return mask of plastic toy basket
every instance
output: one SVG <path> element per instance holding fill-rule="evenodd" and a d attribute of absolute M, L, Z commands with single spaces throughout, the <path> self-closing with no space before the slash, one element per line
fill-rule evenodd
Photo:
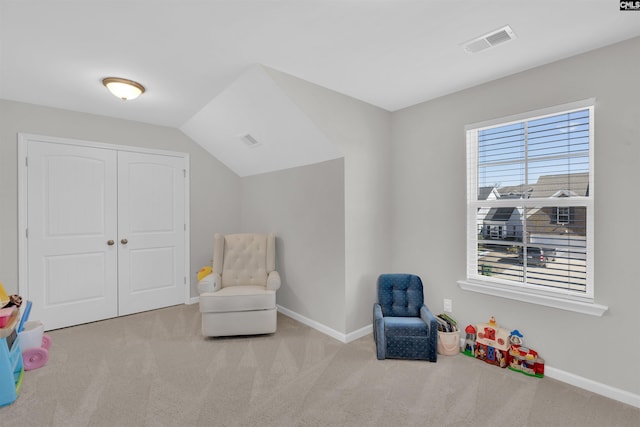
<path fill-rule="evenodd" d="M 46 335 L 44 335 L 44 327 L 41 321 L 29 321 L 24 324 L 24 329 L 19 334 L 20 342 L 23 358 L 24 368 L 26 371 L 38 368 L 43 366 L 47 363 L 49 356 L 48 350 L 51 345 L 51 339 Z"/>

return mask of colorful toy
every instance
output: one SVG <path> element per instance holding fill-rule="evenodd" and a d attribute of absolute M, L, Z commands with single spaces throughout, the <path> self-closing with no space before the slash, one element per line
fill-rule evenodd
<path fill-rule="evenodd" d="M 2 308 L 9 303 L 10 299 L 3 286 L 1 282 L 0 283 L 0 308 Z"/>
<path fill-rule="evenodd" d="M 477 324 L 476 329 L 477 333 L 476 344 L 475 357 L 491 364 L 504 368 L 508 365 L 509 339 L 509 330 L 498 327 L 493 315 L 488 323 Z"/>
<path fill-rule="evenodd" d="M 468 325 L 465 329 L 466 334 L 462 352 L 464 354 L 471 357 L 475 357 L 476 345 L 476 328 L 472 325 Z"/>
<path fill-rule="evenodd" d="M 18 333 L 23 357 L 24 370 L 27 371 L 39 368 L 43 366 L 48 362 L 49 354 L 49 350 L 52 342 L 50 337 L 44 334 L 44 327 L 41 321 L 27 321 L 24 326 L 24 330 Z"/>
<path fill-rule="evenodd" d="M 529 376 L 534 376 L 540 378 L 544 377 L 544 360 L 538 356 L 537 352 L 522 345 L 523 341 L 523 335 L 516 329 L 511 332 L 509 339 L 510 344 L 509 355 L 509 369 L 519 372 Z"/>
<path fill-rule="evenodd" d="M 209 266 L 205 266 L 198 271 L 197 275 L 198 281 L 202 280 L 205 277 L 212 273 L 213 269 Z"/>
<path fill-rule="evenodd" d="M 49 356 L 49 349 L 51 345 L 51 338 L 43 334 L 44 327 L 41 321 L 27 321 L 29 317 L 32 305 L 32 301 L 27 301 L 24 312 L 17 329 L 22 353 L 24 368 L 25 371 L 36 369 L 42 367 L 47 363 Z"/>

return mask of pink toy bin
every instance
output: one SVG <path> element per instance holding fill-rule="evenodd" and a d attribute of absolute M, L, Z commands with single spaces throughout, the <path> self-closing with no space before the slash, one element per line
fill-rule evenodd
<path fill-rule="evenodd" d="M 51 340 L 48 336 L 44 335 L 44 327 L 41 321 L 29 321 L 25 323 L 24 328 L 19 334 L 19 338 L 22 352 L 24 367 L 25 371 L 36 369 L 42 367 L 47 363 L 49 356 L 48 350 L 51 345 Z"/>

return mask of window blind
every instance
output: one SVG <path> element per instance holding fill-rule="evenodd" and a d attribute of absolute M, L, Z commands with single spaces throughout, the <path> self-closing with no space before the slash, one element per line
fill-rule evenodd
<path fill-rule="evenodd" d="M 584 107 L 495 124 L 467 129 L 468 177 L 468 277 L 518 287 L 593 298 L 592 271 L 592 246 L 593 166 L 592 162 L 593 118 L 593 105 Z"/>

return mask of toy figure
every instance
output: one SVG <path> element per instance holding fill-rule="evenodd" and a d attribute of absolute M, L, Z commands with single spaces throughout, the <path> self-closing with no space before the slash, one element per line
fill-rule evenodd
<path fill-rule="evenodd" d="M 511 332 L 509 339 L 510 344 L 509 355 L 509 369 L 519 372 L 529 376 L 533 376 L 541 378 L 544 374 L 544 360 L 538 356 L 537 352 L 522 345 L 523 341 L 523 335 L 516 329 Z"/>
<path fill-rule="evenodd" d="M 465 329 L 466 334 L 464 343 L 463 352 L 465 355 L 473 357 L 475 356 L 476 344 L 476 329 L 472 325 L 468 325 Z"/>

